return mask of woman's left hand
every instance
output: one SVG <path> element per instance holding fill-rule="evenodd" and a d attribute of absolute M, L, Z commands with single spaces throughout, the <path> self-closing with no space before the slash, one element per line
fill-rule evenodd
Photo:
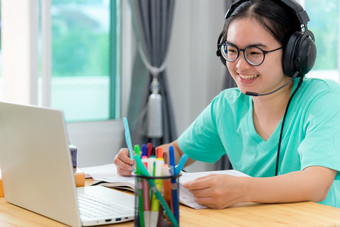
<path fill-rule="evenodd" d="M 228 175 L 216 174 L 212 174 L 197 179 L 193 181 L 187 182 L 182 185 L 186 188 L 194 195 L 196 202 L 202 205 L 206 206 L 210 208 L 220 209 L 224 208 L 229 207 L 239 202 L 242 202 L 245 194 L 242 185 L 242 177 L 237 177 Z"/>

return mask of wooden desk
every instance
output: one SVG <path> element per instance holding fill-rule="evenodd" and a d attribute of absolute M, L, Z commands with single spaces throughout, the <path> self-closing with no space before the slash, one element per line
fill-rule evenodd
<path fill-rule="evenodd" d="M 180 208 L 180 225 L 185 227 L 210 226 L 267 226 L 315 226 L 340 226 L 340 209 L 311 202 L 303 202 L 301 203 L 279 204 L 264 204 L 230 208 L 218 210 L 209 209 L 195 210 L 182 205 Z M 4 198 L 0 198 L 0 227 L 15 226 L 45 226 L 53 227 L 56 226 L 66 226 L 62 224 L 42 216 L 7 203 Z M 114 227 L 133 226 L 133 221 L 120 224 L 108 225 Z M 90 181 L 85 182 L 88 185 Z"/>

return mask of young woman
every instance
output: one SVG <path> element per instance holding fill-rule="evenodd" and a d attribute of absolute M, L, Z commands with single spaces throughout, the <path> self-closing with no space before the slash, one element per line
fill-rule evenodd
<path fill-rule="evenodd" d="M 184 184 L 193 194 L 197 202 L 211 208 L 224 208 L 240 202 L 274 203 L 304 201 L 314 201 L 340 208 L 340 114 L 340 87 L 336 82 L 303 77 L 314 64 L 316 52 L 312 34 L 307 28 L 308 17 L 300 5 L 290 0 L 275 1 L 269 0 L 243 0 L 234 4 L 226 15 L 226 23 L 218 42 L 218 54 L 226 64 L 231 75 L 237 84 L 237 88 L 227 89 L 221 92 L 185 131 L 178 140 L 162 146 L 166 149 L 170 145 L 174 145 L 177 160 L 184 152 L 190 157 L 190 163 L 196 160 L 215 163 L 226 152 L 234 168 L 252 177 L 238 177 L 223 175 L 211 175 Z M 133 162 L 128 156 L 127 148 L 122 148 L 114 160 L 120 175 L 131 175 Z"/>

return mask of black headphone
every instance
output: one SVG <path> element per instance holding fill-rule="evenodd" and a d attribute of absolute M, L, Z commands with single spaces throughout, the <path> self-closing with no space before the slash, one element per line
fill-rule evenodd
<path fill-rule="evenodd" d="M 316 56 L 316 47 L 314 41 L 314 36 L 312 32 L 308 30 L 307 25 L 309 18 L 306 12 L 300 4 L 293 0 L 279 0 L 286 6 L 293 10 L 301 26 L 301 31 L 296 31 L 290 36 L 283 52 L 283 59 L 282 57 L 283 65 L 283 71 L 287 76 L 292 77 L 298 71 L 300 76 L 303 76 L 309 72 L 312 68 L 315 62 Z M 219 56 L 223 64 L 226 65 L 226 61 L 223 57 L 221 53 L 221 46 L 224 41 L 222 32 L 218 39 L 217 44 L 217 50 L 216 54 Z M 240 0 L 233 4 L 227 12 L 225 16 L 226 21 L 230 17 L 237 7 L 243 3 L 250 0 Z"/>

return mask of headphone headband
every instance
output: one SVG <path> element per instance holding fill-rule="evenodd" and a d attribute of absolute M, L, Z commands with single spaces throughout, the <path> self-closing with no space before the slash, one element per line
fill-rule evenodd
<path fill-rule="evenodd" d="M 296 17 L 301 25 L 301 27 L 307 27 L 307 24 L 310 20 L 308 15 L 301 5 L 294 0 L 275 0 L 281 2 L 286 6 L 288 7 L 295 13 Z M 250 1 L 248 0 L 240 0 L 236 2 L 232 4 L 232 5 L 228 10 L 225 15 L 225 19 L 228 19 L 232 14 L 238 6 L 245 2 Z"/>

